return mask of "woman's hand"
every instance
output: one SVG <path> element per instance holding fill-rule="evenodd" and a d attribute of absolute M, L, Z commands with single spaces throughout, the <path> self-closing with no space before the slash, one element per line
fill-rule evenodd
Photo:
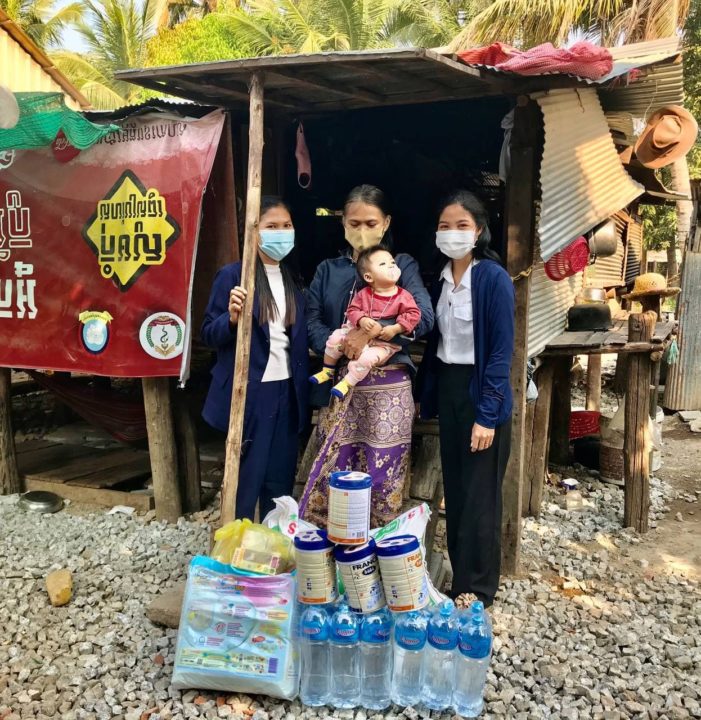
<path fill-rule="evenodd" d="M 471 438 L 471 451 L 475 452 L 487 449 L 492 445 L 495 433 L 494 429 L 486 428 L 474 422 Z"/>
<path fill-rule="evenodd" d="M 381 327 L 378 322 L 378 328 L 372 332 L 368 332 L 360 328 L 355 328 L 349 331 L 344 342 L 343 351 L 346 357 L 352 360 L 357 359 L 368 342 L 379 334 Z"/>
<path fill-rule="evenodd" d="M 376 332 L 379 327 L 381 331 L 382 327 L 378 322 L 373 319 L 369 317 L 362 317 L 357 326 L 368 333 Z"/>
<path fill-rule="evenodd" d="M 232 325 L 236 325 L 243 307 L 248 292 L 242 286 L 235 286 L 230 292 L 228 308 L 230 321 Z"/>

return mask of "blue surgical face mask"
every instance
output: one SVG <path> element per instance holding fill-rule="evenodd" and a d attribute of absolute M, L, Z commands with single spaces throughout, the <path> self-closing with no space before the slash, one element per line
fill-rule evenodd
<path fill-rule="evenodd" d="M 271 230 L 268 229 L 264 230 L 260 230 L 260 250 L 272 259 L 279 262 L 289 254 L 294 247 L 295 235 L 294 229 Z"/>

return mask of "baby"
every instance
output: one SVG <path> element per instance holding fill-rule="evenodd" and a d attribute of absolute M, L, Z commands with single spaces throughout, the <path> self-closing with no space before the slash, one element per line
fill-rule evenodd
<path fill-rule="evenodd" d="M 350 330 L 358 327 L 368 332 L 373 332 L 382 327 L 379 335 L 364 347 L 358 359 L 349 361 L 347 375 L 331 389 L 331 393 L 338 398 L 345 398 L 351 388 L 366 377 L 372 368 L 382 365 L 401 348 L 390 342 L 397 334 L 411 334 L 421 319 L 421 314 L 412 295 L 397 285 L 401 272 L 390 252 L 380 245 L 361 252 L 357 260 L 358 273 L 368 285 L 355 294 L 346 312 L 346 323 L 331 334 L 326 344 L 323 369 L 309 379 L 312 383 L 322 384 L 333 380 L 336 364 L 342 356 L 345 338 Z"/>

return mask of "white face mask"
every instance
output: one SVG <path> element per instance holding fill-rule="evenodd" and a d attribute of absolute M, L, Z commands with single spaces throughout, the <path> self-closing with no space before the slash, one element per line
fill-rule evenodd
<path fill-rule="evenodd" d="M 452 259 L 459 259 L 464 257 L 474 248 L 476 241 L 476 234 L 475 230 L 444 230 L 436 232 L 436 245 L 441 252 Z"/>

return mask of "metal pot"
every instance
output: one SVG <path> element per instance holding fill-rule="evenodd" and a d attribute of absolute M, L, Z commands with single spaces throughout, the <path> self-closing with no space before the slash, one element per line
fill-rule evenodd
<path fill-rule="evenodd" d="M 579 295 L 577 302 L 582 303 L 607 303 L 606 291 L 603 288 L 593 287 L 583 287 Z"/>
<path fill-rule="evenodd" d="M 609 219 L 592 230 L 588 239 L 590 253 L 597 257 L 606 257 L 613 256 L 616 252 L 618 239 L 616 229 L 616 225 L 614 219 Z"/>

